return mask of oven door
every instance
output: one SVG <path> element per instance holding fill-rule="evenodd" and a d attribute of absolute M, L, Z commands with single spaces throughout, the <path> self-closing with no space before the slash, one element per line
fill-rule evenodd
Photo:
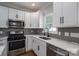
<path fill-rule="evenodd" d="M 10 51 L 22 48 L 25 48 L 25 40 L 16 40 L 18 41 L 13 41 L 9 42 L 9 49 L 8 50 Z"/>

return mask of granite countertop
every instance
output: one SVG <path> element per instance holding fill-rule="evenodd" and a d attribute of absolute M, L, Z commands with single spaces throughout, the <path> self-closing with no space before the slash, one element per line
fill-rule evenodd
<path fill-rule="evenodd" d="M 33 37 L 35 37 L 43 41 L 50 44 L 60 48 L 65 50 L 73 54 L 78 55 L 79 55 L 79 44 L 77 43 L 67 41 L 54 38 L 51 38 L 51 40 L 46 40 L 39 38 L 41 36 L 39 35 L 35 35 L 37 36 L 33 35 Z"/>

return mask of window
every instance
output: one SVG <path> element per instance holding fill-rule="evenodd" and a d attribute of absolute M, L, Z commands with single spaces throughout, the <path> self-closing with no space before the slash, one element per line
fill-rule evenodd
<path fill-rule="evenodd" d="M 48 14 L 47 16 L 46 14 L 45 21 L 45 28 L 51 29 L 49 28 L 53 27 L 53 14 Z"/>

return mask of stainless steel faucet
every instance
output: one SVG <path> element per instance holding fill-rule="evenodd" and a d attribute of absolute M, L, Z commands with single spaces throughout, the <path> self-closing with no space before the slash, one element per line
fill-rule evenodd
<path fill-rule="evenodd" d="M 44 30 L 44 35 L 48 37 L 49 37 L 49 30 L 50 29 L 46 28 Z"/>

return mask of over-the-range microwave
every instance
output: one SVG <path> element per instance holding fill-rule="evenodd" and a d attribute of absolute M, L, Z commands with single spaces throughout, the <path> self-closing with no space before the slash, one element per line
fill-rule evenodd
<path fill-rule="evenodd" d="M 25 26 L 24 21 L 18 20 L 13 20 L 9 19 L 8 22 L 8 27 L 11 28 L 24 28 L 24 24 Z"/>

